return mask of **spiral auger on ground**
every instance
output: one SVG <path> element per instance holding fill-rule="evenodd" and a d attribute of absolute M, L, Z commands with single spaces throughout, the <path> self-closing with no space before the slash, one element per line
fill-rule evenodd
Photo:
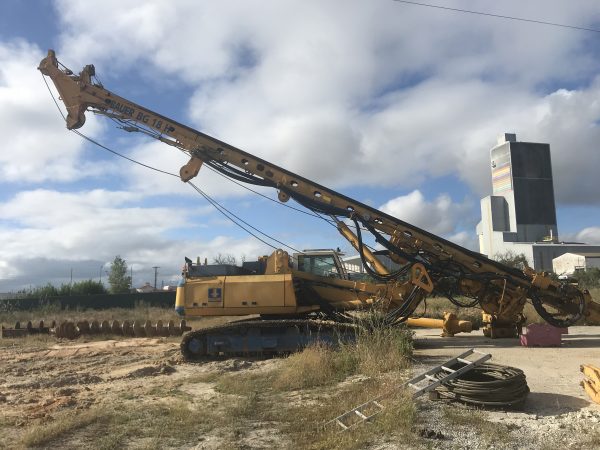
<path fill-rule="evenodd" d="M 180 336 L 185 332 L 190 331 L 192 327 L 186 326 L 186 320 L 181 320 L 178 325 L 172 320 L 165 323 L 160 320 L 153 324 L 151 321 L 116 321 L 83 320 L 79 321 L 62 321 L 58 323 L 54 321 L 47 325 L 42 320 L 36 325 L 29 321 L 24 327 L 17 321 L 14 328 L 1 328 L 1 337 L 22 337 L 37 334 L 52 334 L 59 338 L 75 339 L 81 336 L 92 335 L 143 337 L 157 337 Z"/>

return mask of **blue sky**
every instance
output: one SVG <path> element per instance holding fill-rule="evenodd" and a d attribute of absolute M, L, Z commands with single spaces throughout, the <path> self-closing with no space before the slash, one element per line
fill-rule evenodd
<path fill-rule="evenodd" d="M 159 266 L 159 282 L 169 283 L 178 275 L 184 256 L 211 259 L 220 253 L 251 260 L 272 250 L 225 219 L 188 186 L 115 157 L 67 131 L 36 67 L 48 48 L 56 49 L 59 60 L 75 71 L 92 62 L 103 85 L 120 95 L 341 192 L 471 248 L 476 248 L 475 224 L 479 221 L 479 199 L 491 193 L 489 151 L 501 132 L 516 132 L 519 140 L 551 143 L 560 238 L 600 244 L 599 148 L 600 136 L 600 34 L 425 8 L 388 1 L 170 1 L 4 1 L 0 3 L 0 132 L 5 136 L 0 165 L 0 293 L 40 284 L 69 282 L 72 268 L 74 280 L 102 277 L 116 254 L 133 266 L 135 286 L 154 279 L 153 266 Z M 293 248 L 351 247 L 327 223 L 274 204 L 203 170 L 195 183 L 246 221 Z M 443 5 L 586 27 L 600 27 L 598 2 L 546 0 L 490 2 L 452 0 Z M 81 131 L 115 150 L 163 170 L 177 172 L 186 159 L 168 146 L 117 130 L 105 119 L 90 115 Z M 262 191 L 274 199 L 277 193 Z"/>

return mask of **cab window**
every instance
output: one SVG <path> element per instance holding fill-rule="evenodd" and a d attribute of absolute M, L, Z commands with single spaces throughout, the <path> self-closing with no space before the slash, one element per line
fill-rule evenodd
<path fill-rule="evenodd" d="M 333 256 L 327 255 L 298 255 L 298 269 L 301 271 L 310 273 L 319 276 L 339 278 L 339 271 Z"/>

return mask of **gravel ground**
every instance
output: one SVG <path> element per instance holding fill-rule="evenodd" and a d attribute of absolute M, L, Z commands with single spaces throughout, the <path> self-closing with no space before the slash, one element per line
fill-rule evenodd
<path fill-rule="evenodd" d="M 417 330 L 415 345 L 416 372 L 438 364 L 472 348 L 492 355 L 490 362 L 519 368 L 524 371 L 531 391 L 521 411 L 479 411 L 459 405 L 442 402 L 421 401 L 420 406 L 423 428 L 430 432 L 433 448 L 505 449 L 576 448 L 600 448 L 600 405 L 591 401 L 579 383 L 583 378 L 579 368 L 582 363 L 600 366 L 600 327 L 571 327 L 560 347 L 546 348 L 536 347 L 532 348 L 522 347 L 517 339 L 492 340 L 484 337 L 481 332 L 459 335 L 452 338 L 441 338 L 437 330 Z"/>

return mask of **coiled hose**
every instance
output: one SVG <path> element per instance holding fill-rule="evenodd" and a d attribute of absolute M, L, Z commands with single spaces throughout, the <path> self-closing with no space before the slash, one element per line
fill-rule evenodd
<path fill-rule="evenodd" d="M 453 400 L 477 406 L 496 408 L 509 408 L 516 409 L 521 407 L 530 391 L 523 371 L 517 368 L 494 364 L 481 364 L 462 375 L 439 386 L 436 391 L 442 399 Z M 441 372 L 436 378 L 440 378 L 445 375 Z M 451 367 L 455 369 L 460 367 Z"/>

